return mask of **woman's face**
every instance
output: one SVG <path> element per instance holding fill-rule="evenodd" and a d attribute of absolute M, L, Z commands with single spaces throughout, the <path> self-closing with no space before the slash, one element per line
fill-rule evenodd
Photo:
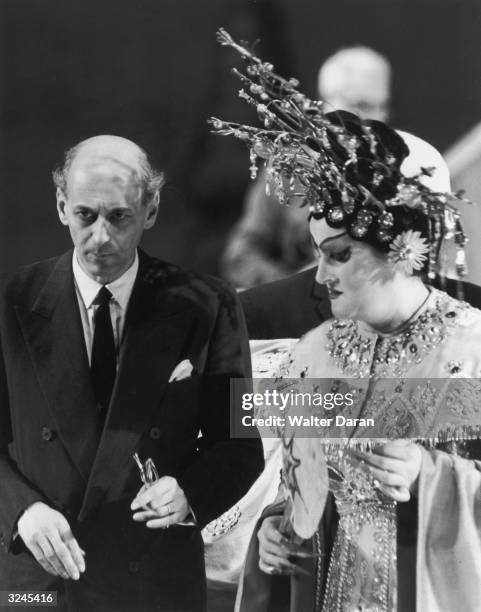
<path fill-rule="evenodd" d="M 318 258 L 318 266 L 316 281 L 327 286 L 331 302 L 333 315 L 338 318 L 360 320 L 368 322 L 382 318 L 390 306 L 390 287 L 395 276 L 393 268 L 385 256 L 369 245 L 352 239 L 343 228 L 333 229 L 323 220 L 310 219 L 310 230 L 315 251 Z"/>

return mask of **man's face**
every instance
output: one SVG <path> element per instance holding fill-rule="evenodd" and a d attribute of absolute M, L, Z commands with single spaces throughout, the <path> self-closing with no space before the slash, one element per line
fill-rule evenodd
<path fill-rule="evenodd" d="M 390 80 L 385 66 L 361 53 L 350 57 L 338 66 L 336 74 L 330 74 L 331 81 L 327 90 L 323 91 L 319 85 L 319 93 L 321 98 L 326 100 L 333 109 L 342 109 L 356 114 L 365 119 L 373 119 L 383 121 L 388 121 L 389 117 L 390 87 Z"/>
<path fill-rule="evenodd" d="M 142 204 L 142 190 L 138 180 L 138 173 L 129 165 L 110 158 L 73 162 L 67 180 L 67 193 L 57 190 L 57 207 L 60 221 L 69 227 L 72 240 L 76 248 L 79 263 L 83 270 L 92 278 L 103 284 L 111 282 L 119 277 L 129 268 L 132 263 L 144 229 L 151 227 L 155 221 L 158 205 L 156 200 L 146 204 Z"/>

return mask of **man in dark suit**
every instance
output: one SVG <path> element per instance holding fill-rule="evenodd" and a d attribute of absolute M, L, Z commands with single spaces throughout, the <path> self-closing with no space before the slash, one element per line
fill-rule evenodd
<path fill-rule="evenodd" d="M 297 338 L 332 316 L 327 289 L 324 285 L 318 284 L 315 280 L 317 268 L 313 267 L 284 279 L 269 283 L 244 291 L 239 294 L 246 320 L 250 339 Z M 475 307 L 481 309 L 481 287 L 471 283 L 446 278 L 443 284 L 438 277 L 432 285 L 438 288 L 444 290 L 453 297 L 458 297 L 458 289 L 461 285 L 463 299 Z"/>
<path fill-rule="evenodd" d="M 104 135 L 85 140 L 67 153 L 64 166 L 54 173 L 59 218 L 70 230 L 75 251 L 27 267 L 1 280 L 0 303 L 0 590 L 57 590 L 60 606 L 67 610 L 180 610 L 198 611 L 204 609 L 205 573 L 200 529 L 239 500 L 257 476 L 263 464 L 260 440 L 229 439 L 229 378 L 251 375 L 245 323 L 235 294 L 220 280 L 196 276 L 154 259 L 137 250 L 143 231 L 155 223 L 162 177 L 152 169 L 144 152 L 131 141 Z M 152 486 L 143 488 L 132 456 L 135 451 L 143 461 L 152 457 L 160 477 Z"/>

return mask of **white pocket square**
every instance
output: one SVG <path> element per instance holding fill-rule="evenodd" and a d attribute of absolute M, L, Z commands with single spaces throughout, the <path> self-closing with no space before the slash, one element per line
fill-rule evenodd
<path fill-rule="evenodd" d="M 185 359 L 178 364 L 174 369 L 170 377 L 168 382 L 178 381 L 187 378 L 191 376 L 193 370 L 193 366 L 189 359 Z"/>

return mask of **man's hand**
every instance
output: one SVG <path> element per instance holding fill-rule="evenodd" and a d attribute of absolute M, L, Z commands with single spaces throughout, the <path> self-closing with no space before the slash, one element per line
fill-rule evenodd
<path fill-rule="evenodd" d="M 395 501 L 402 502 L 409 501 L 411 493 L 415 493 L 422 461 L 421 447 L 407 440 L 395 440 L 374 449 L 372 453 L 358 453 L 358 457 L 366 464 L 374 479 L 378 481 L 380 490 L 387 496 Z"/>
<path fill-rule="evenodd" d="M 36 502 L 25 510 L 18 521 L 18 533 L 27 547 L 45 571 L 53 575 L 68 579 L 78 580 L 85 570 L 84 551 L 82 551 L 73 535 L 68 522 L 62 514 L 42 502 Z"/>
<path fill-rule="evenodd" d="M 271 516 L 264 519 L 257 536 L 259 543 L 259 566 L 262 571 L 271 575 L 283 574 L 290 575 L 303 574 L 310 575 L 305 569 L 291 562 L 292 557 L 301 557 L 306 558 L 314 556 L 295 544 L 289 543 L 288 539 L 279 531 L 279 526 L 282 520 L 281 516 Z"/>
<path fill-rule="evenodd" d="M 164 476 L 152 484 L 147 486 L 142 487 L 131 505 L 131 510 L 140 510 L 134 513 L 133 518 L 135 521 L 146 522 L 146 526 L 150 528 L 166 528 L 183 521 L 188 516 L 190 509 L 187 499 L 183 491 L 179 486 L 175 478 L 168 476 Z"/>

